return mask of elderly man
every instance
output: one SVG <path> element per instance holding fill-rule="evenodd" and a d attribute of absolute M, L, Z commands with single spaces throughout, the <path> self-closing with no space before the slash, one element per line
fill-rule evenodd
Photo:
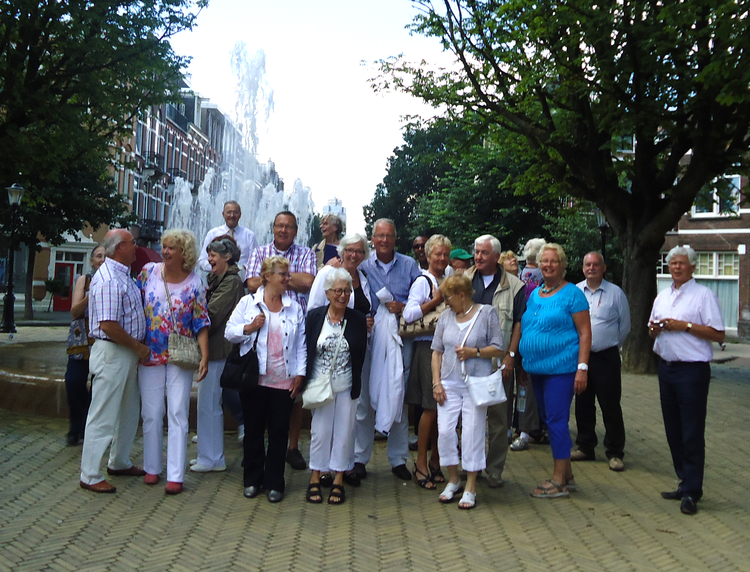
<path fill-rule="evenodd" d="M 712 342 L 724 342 L 725 330 L 717 296 L 709 289 L 696 283 L 693 277 L 698 256 L 691 247 L 677 246 L 670 250 L 666 258 L 673 284 L 659 294 L 654 302 L 648 326 L 650 337 L 655 339 L 654 351 L 660 358 L 658 374 L 661 403 L 666 434 L 675 470 L 680 482 L 676 490 L 662 492 L 662 498 L 681 501 L 681 513 L 692 515 L 697 512 L 697 503 L 702 496 L 705 459 L 705 425 L 710 377 L 710 363 L 713 357 Z"/>
<path fill-rule="evenodd" d="M 247 268 L 250 255 L 258 245 L 255 235 L 253 231 L 238 225 L 241 218 L 241 207 L 236 201 L 230 200 L 225 203 L 223 208 L 222 215 L 226 224 L 214 228 L 209 231 L 206 236 L 201 250 L 199 254 L 198 266 L 207 273 L 211 271 L 211 267 L 208 261 L 208 256 L 206 250 L 207 246 L 217 237 L 225 235 L 232 236 L 236 242 L 240 252 L 240 259 L 238 263 L 239 268 L 243 273 Z"/>
<path fill-rule="evenodd" d="M 586 279 L 576 285 L 582 290 L 589 303 L 592 334 L 592 343 L 589 364 L 587 388 L 575 397 L 575 414 L 578 432 L 576 440 L 577 450 L 571 454 L 571 461 L 595 460 L 594 450 L 598 442 L 596 434 L 596 399 L 600 405 L 605 431 L 604 444 L 611 471 L 624 471 L 625 431 L 621 406 L 621 363 L 619 350 L 622 346 L 630 330 L 630 310 L 626 296 L 620 288 L 604 279 L 606 265 L 601 254 L 597 252 L 589 252 L 583 259 L 583 272 Z"/>
<path fill-rule="evenodd" d="M 360 267 L 367 275 L 372 295 L 373 311 L 377 310 L 379 303 L 376 293 L 385 287 L 391 294 L 394 300 L 384 304 L 390 313 L 399 315 L 405 307 L 411 284 L 421 273 L 415 260 L 407 256 L 395 252 L 397 234 L 394 222 L 389 219 L 379 219 L 374 223 L 372 239 L 374 250 L 369 259 L 363 262 Z M 363 375 L 363 386 L 357 407 L 355 431 L 355 453 L 354 474 L 361 479 L 367 478 L 366 466 L 372 455 L 374 435 L 375 413 L 370 404 L 370 388 Z M 411 480 L 411 473 L 405 465 L 409 457 L 408 440 L 408 411 L 404 403 L 400 422 L 394 423 L 388 436 L 387 453 L 394 475 L 404 480 Z M 408 378 L 411 364 L 412 346 L 411 340 L 405 340 L 402 350 L 404 387 Z"/>
<path fill-rule="evenodd" d="M 514 371 L 521 333 L 521 319 L 526 308 L 526 297 L 524 291 L 524 285 L 519 279 L 505 271 L 499 263 L 501 252 L 501 245 L 498 239 L 491 235 L 483 235 L 476 239 L 474 245 L 474 257 L 475 265 L 463 273 L 471 280 L 475 293 L 473 299 L 475 303 L 490 305 L 497 311 L 501 327 L 506 352 L 501 361 L 504 366 L 503 379 L 506 395 L 510 396 L 512 392 Z M 502 403 L 488 408 L 488 442 L 487 465 L 488 485 L 492 488 L 498 488 L 503 485 L 502 476 L 507 456 L 509 443 L 509 404 Z"/>
<path fill-rule="evenodd" d="M 262 284 L 261 271 L 262 264 L 265 259 L 272 256 L 282 256 L 289 260 L 289 270 L 291 277 L 287 291 L 291 298 L 300 304 L 305 315 L 307 311 L 307 296 L 317 272 L 315 255 L 311 249 L 294 243 L 298 229 L 296 216 L 287 210 L 276 214 L 273 225 L 273 241 L 266 245 L 256 248 L 252 253 L 249 260 L 246 277 L 246 284 L 250 293 L 254 294 Z M 304 470 L 307 464 L 299 449 L 298 443 L 302 424 L 302 404 L 299 397 L 295 402 L 290 421 L 289 443 L 286 460 L 291 467 L 297 470 Z"/>
<path fill-rule="evenodd" d="M 117 489 L 105 480 L 101 472 L 101 459 L 109 446 L 110 450 L 107 474 L 117 476 L 143 476 L 146 472 L 132 465 L 130 454 L 139 422 L 139 391 L 137 383 L 137 367 L 139 359 L 146 359 L 151 351 L 142 342 L 146 332 L 145 316 L 140 293 L 129 275 L 129 266 L 135 261 L 136 243 L 131 233 L 123 229 L 116 229 L 107 233 L 104 240 L 105 253 L 107 257 L 91 281 L 88 306 L 91 336 L 96 340 L 91 350 L 90 369 L 94 376 L 92 384 L 92 398 L 87 420 L 82 453 L 80 487 L 98 493 L 114 493 Z"/>

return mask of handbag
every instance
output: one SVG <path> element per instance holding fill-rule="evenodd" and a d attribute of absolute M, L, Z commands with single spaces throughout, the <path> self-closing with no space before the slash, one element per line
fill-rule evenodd
<path fill-rule="evenodd" d="M 201 360 L 201 356 L 197 341 L 194 337 L 181 334 L 176 330 L 172 306 L 172 301 L 165 277 L 164 267 L 162 264 L 161 275 L 164 283 L 172 330 L 169 335 L 168 342 L 168 363 L 186 370 L 194 371 L 198 368 Z"/>
<path fill-rule="evenodd" d="M 258 330 L 255 340 L 251 349 L 244 355 L 240 355 L 241 344 L 235 344 L 226 360 L 220 379 L 220 388 L 243 392 L 249 392 L 259 385 L 259 362 L 257 354 L 257 346 L 260 330 Z"/>
<path fill-rule="evenodd" d="M 347 321 L 343 320 L 342 329 L 334 355 L 329 372 L 310 380 L 302 394 L 303 408 L 308 409 L 314 409 L 319 408 L 332 402 L 334 398 L 332 387 L 332 377 L 344 336 Z"/>
<path fill-rule="evenodd" d="M 94 342 L 94 338 L 89 336 L 88 318 L 85 316 L 81 318 L 72 320 L 69 329 L 68 335 L 66 341 L 66 351 L 68 355 L 75 356 L 74 359 L 83 359 L 88 360 L 90 356 L 90 347 Z M 91 278 L 90 274 L 85 277 L 84 294 L 88 293 Z"/>
<path fill-rule="evenodd" d="M 411 323 L 406 322 L 402 314 L 399 318 L 398 334 L 405 339 L 409 339 L 424 336 L 428 336 L 434 334 L 440 316 L 446 307 L 444 300 L 435 308 L 432 311 Z M 430 287 L 430 294 L 431 300 L 433 295 L 433 284 L 430 278 L 423 274 L 421 276 L 428 280 Z"/>
<path fill-rule="evenodd" d="M 470 376 L 466 374 L 465 362 L 461 363 L 466 386 L 473 402 L 478 407 L 490 406 L 506 402 L 507 398 L 505 393 L 502 375 L 505 366 L 503 365 L 489 376 Z M 469 327 L 462 343 L 461 348 L 465 345 L 467 339 L 477 320 L 474 320 Z M 481 309 L 477 313 L 477 318 Z"/>

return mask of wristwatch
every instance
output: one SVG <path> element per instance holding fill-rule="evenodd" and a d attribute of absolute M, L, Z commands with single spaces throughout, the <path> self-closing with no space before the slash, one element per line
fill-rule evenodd
<path fill-rule="evenodd" d="M 688 333 L 690 333 L 692 329 L 693 325 L 692 323 L 688 322 L 687 327 L 685 331 Z"/>
<path fill-rule="evenodd" d="M 513 351 L 508 351 L 507 353 L 511 358 L 515 358 L 516 357 L 516 353 Z"/>
<path fill-rule="evenodd" d="M 588 364 L 584 363 L 579 363 L 577 367 L 578 370 L 587 371 L 589 370 L 589 368 Z"/>
<path fill-rule="evenodd" d="M 477 352 L 476 356 L 477 358 L 481 358 L 480 348 L 477 348 Z"/>

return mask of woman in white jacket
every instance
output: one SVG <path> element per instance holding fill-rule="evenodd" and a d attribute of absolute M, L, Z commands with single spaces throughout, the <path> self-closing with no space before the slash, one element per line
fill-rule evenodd
<path fill-rule="evenodd" d="M 240 352 L 243 356 L 252 348 L 257 336 L 257 350 L 260 377 L 258 387 L 240 394 L 245 424 L 244 455 L 244 497 L 253 498 L 266 489 L 270 503 L 283 500 L 285 458 L 288 441 L 289 423 L 293 404 L 306 372 L 305 320 L 301 306 L 290 298 L 286 291 L 290 281 L 289 261 L 280 255 L 264 259 L 261 271 L 262 285 L 256 293 L 243 297 L 233 312 L 226 326 L 225 336 L 230 342 L 243 344 Z M 268 429 L 268 448 L 264 447 L 264 435 Z"/>

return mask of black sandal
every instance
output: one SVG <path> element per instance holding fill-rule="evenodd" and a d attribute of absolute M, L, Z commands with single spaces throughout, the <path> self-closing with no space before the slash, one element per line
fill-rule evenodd
<path fill-rule="evenodd" d="M 345 500 L 345 490 L 343 485 L 337 485 L 332 485 L 330 494 L 327 502 L 330 505 L 334 505 L 343 504 Z"/>
<path fill-rule="evenodd" d="M 418 469 L 415 462 L 414 467 L 413 478 L 416 484 L 422 488 L 426 490 L 435 490 L 436 488 L 434 483 L 429 476 L 424 473 Z M 418 478 L 420 474 L 424 478 Z"/>
<path fill-rule="evenodd" d="M 320 476 L 320 484 L 322 487 L 329 488 L 333 483 L 333 478 L 330 473 L 322 473 Z"/>
<path fill-rule="evenodd" d="M 431 479 L 433 483 L 439 484 L 447 482 L 439 466 L 436 468 L 429 466 L 430 475 L 430 479 Z"/>
<path fill-rule="evenodd" d="M 319 504 L 323 502 L 322 496 L 322 492 L 321 487 L 319 482 L 314 483 L 309 483 L 307 488 L 306 499 L 307 502 L 315 504 Z M 316 499 L 312 497 L 318 497 Z"/>

